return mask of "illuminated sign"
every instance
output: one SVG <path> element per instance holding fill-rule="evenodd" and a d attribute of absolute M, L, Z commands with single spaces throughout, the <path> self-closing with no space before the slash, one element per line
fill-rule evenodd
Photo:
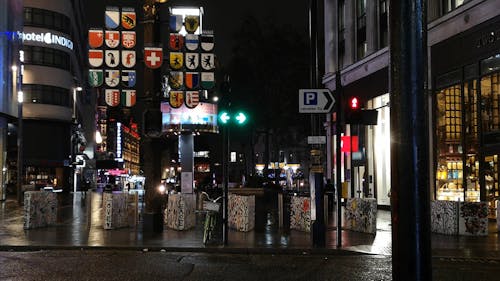
<path fill-rule="evenodd" d="M 49 32 L 42 32 L 38 33 L 32 32 L 30 33 L 18 32 L 18 37 L 24 41 L 22 42 L 36 42 L 43 43 L 48 45 L 52 45 L 53 44 L 68 48 L 68 49 L 73 50 L 73 42 L 69 39 L 63 36 L 56 35 Z"/>
<path fill-rule="evenodd" d="M 217 115 L 218 113 L 216 104 L 206 103 L 201 103 L 194 108 L 189 108 L 184 105 L 178 108 L 172 108 L 167 101 L 161 104 L 162 120 L 162 131 L 165 132 L 194 131 L 207 132 L 211 132 L 215 133 L 218 132 L 217 121 Z"/>

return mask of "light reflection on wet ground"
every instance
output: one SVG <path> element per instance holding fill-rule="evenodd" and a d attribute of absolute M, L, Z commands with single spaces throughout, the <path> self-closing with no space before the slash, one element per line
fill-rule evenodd
<path fill-rule="evenodd" d="M 27 230 L 23 230 L 23 212 L 15 200 L 10 199 L 0 203 L 0 246 L 68 246 L 95 247 L 136 247 L 195 248 L 218 247 L 211 245 L 205 246 L 202 242 L 202 226 L 203 218 L 201 214 L 197 214 L 197 226 L 187 231 L 178 231 L 166 228 L 160 233 L 142 231 L 142 205 L 139 206 L 138 225 L 134 227 L 107 230 L 103 229 L 103 216 L 102 193 L 88 192 L 86 198 L 82 198 L 81 194 L 58 194 L 58 210 L 57 225 L 48 227 Z M 263 200 L 266 202 L 256 205 L 256 226 L 254 230 L 249 232 L 240 232 L 229 230 L 229 242 L 227 247 L 249 249 L 253 248 L 272 249 L 312 249 L 311 233 L 279 228 L 277 224 L 277 208 L 272 200 Z M 391 236 L 390 211 L 379 210 L 377 216 L 377 231 L 376 235 L 343 230 L 342 235 L 343 249 L 374 254 L 391 255 Z M 489 237 L 473 237 L 437 235 L 432 234 L 432 242 L 433 248 L 444 249 L 444 254 L 459 250 L 465 255 L 474 256 L 483 251 L 491 250 L 500 251 L 498 232 L 491 228 Z M 337 240 L 335 222 L 336 215 L 332 213 L 327 228 L 325 249 L 335 249 Z M 220 228 L 217 237 L 222 237 Z"/>

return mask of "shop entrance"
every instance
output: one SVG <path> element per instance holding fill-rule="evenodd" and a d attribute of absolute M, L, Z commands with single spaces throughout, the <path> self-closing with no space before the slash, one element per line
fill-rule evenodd
<path fill-rule="evenodd" d="M 488 217 L 492 219 L 496 219 L 496 211 L 499 198 L 500 200 L 499 185 L 499 179 L 500 177 L 498 163 L 498 158 L 500 153 L 487 153 L 484 158 L 484 180 L 486 195 L 486 199 L 488 203 Z"/>

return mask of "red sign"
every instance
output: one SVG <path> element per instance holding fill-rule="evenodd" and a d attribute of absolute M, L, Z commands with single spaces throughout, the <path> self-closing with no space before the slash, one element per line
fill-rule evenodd
<path fill-rule="evenodd" d="M 358 152 L 359 150 L 358 140 L 358 136 L 342 136 L 341 139 L 341 151 L 349 153 L 350 152 Z M 352 151 L 351 148 L 351 143 L 352 145 Z"/>

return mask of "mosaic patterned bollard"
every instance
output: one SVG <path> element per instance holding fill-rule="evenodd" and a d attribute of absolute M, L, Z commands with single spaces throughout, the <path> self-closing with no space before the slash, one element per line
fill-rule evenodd
<path fill-rule="evenodd" d="M 344 227 L 354 231 L 375 234 L 376 232 L 377 208 L 377 204 L 376 199 L 372 198 L 348 198 L 346 202 L 345 210 L 344 215 Z"/>
<path fill-rule="evenodd" d="M 435 233 L 453 235 L 458 235 L 458 218 L 457 220 L 458 212 L 458 202 L 450 201 L 431 201 L 431 232 Z"/>
<path fill-rule="evenodd" d="M 291 197 L 290 210 L 290 229 L 292 229 L 309 232 L 311 229 L 311 220 L 310 201 L 310 197 L 304 197 L 295 196 Z"/>
<path fill-rule="evenodd" d="M 165 211 L 165 216 L 164 222 L 169 228 L 177 230 L 187 230 L 195 226 L 195 215 L 196 199 L 194 194 L 172 194 L 168 196 L 168 202 L 167 207 Z"/>
<path fill-rule="evenodd" d="M 254 229 L 255 225 L 255 195 L 246 196 L 242 195 L 230 194 L 228 197 L 228 226 L 233 229 L 244 232 L 247 232 Z"/>
<path fill-rule="evenodd" d="M 484 236 L 488 235 L 488 206 L 487 202 L 459 202 L 459 206 L 458 227 L 460 235 L 477 236 Z"/>
<path fill-rule="evenodd" d="M 127 207 L 127 193 L 103 193 L 104 209 L 104 229 L 113 229 L 125 227 L 129 226 Z"/>
<path fill-rule="evenodd" d="M 44 227 L 56 224 L 57 214 L 57 196 L 55 193 L 44 191 L 26 191 L 24 194 L 24 229 L 30 229 L 35 228 Z"/>

